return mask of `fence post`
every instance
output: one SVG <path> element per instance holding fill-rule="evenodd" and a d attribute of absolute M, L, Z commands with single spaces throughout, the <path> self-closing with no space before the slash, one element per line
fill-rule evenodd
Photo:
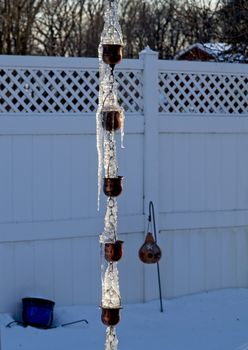
<path fill-rule="evenodd" d="M 144 112 L 144 203 L 143 201 L 145 218 L 145 227 L 147 227 L 147 221 L 149 206 L 149 202 L 153 201 L 155 212 L 155 217 L 157 229 L 159 233 L 159 154 L 159 136 L 158 113 L 159 92 L 158 87 L 158 53 L 153 51 L 147 46 L 139 55 L 139 59 L 143 60 L 143 90 Z M 156 276 L 156 272 L 147 267 L 146 266 L 144 273 L 144 299 L 147 300 L 152 299 L 157 297 L 157 290 L 155 285 L 157 285 Z"/>

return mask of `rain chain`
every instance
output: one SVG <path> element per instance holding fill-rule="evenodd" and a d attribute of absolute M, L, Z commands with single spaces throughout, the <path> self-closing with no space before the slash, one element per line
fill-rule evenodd
<path fill-rule="evenodd" d="M 107 326 L 106 333 L 106 337 L 105 350 L 117 350 L 118 342 L 115 326 L 117 325 L 120 319 L 121 299 L 119 287 L 119 281 L 117 263 L 122 258 L 122 241 L 118 240 L 117 235 L 117 202 L 116 197 L 122 193 L 122 176 L 118 176 L 118 166 L 116 152 L 116 147 L 115 134 L 116 130 L 121 129 L 121 145 L 123 145 L 124 125 L 124 116 L 123 109 L 118 103 L 117 93 L 118 87 L 115 77 L 115 65 L 121 61 L 122 57 L 122 50 L 123 42 L 121 30 L 118 19 L 117 5 L 116 0 L 105 0 L 105 4 L 104 27 L 102 33 L 98 51 L 99 55 L 99 71 L 100 75 L 99 90 L 99 103 L 96 118 L 96 125 L 98 160 L 98 211 L 99 209 L 103 170 L 104 170 L 103 187 L 104 194 L 107 196 L 107 207 L 104 222 L 104 229 L 100 236 L 100 240 L 102 261 L 101 267 L 102 277 L 102 295 L 101 308 L 102 312 L 101 317 L 103 324 Z"/>

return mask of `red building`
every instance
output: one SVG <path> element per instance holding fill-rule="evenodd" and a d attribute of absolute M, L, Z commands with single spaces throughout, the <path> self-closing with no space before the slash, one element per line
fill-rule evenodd
<path fill-rule="evenodd" d="M 202 61 L 219 61 L 220 55 L 230 49 L 230 45 L 221 43 L 211 44 L 213 43 L 204 43 L 206 44 L 195 43 L 180 51 L 174 58 L 176 60 Z"/>

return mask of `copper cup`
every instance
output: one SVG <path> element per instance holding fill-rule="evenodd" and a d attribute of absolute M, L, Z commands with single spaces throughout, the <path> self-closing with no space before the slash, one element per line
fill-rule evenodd
<path fill-rule="evenodd" d="M 123 241 L 119 240 L 115 241 L 117 242 L 111 243 L 105 243 L 104 252 L 105 250 L 105 259 L 109 262 L 116 262 L 120 260 L 122 256 L 123 250 L 122 252 L 122 247 Z"/>
<path fill-rule="evenodd" d="M 122 45 L 112 44 L 103 44 L 103 52 L 102 56 L 103 62 L 110 65 L 114 65 L 120 63 L 120 62 L 122 58 Z"/>
<path fill-rule="evenodd" d="M 109 326 L 114 326 L 118 324 L 120 320 L 120 308 L 107 308 L 101 307 L 102 310 L 101 319 L 104 325 Z"/>
<path fill-rule="evenodd" d="M 102 125 L 105 130 L 110 131 L 114 131 L 121 128 L 122 120 L 120 111 L 116 110 L 117 111 L 109 111 L 103 112 Z"/>
<path fill-rule="evenodd" d="M 121 176 L 116 177 L 118 178 L 104 178 L 103 190 L 105 195 L 111 197 L 116 197 L 120 195 L 122 191 L 122 181 L 123 177 Z"/>

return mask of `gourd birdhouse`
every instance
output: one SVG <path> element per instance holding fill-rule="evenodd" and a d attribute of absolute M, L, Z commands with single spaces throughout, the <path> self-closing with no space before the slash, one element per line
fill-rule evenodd
<path fill-rule="evenodd" d="M 160 259 L 162 254 L 161 250 L 154 239 L 152 233 L 148 232 L 146 236 L 144 244 L 141 247 L 139 251 L 139 257 L 142 262 L 149 264 L 157 263 Z"/>

